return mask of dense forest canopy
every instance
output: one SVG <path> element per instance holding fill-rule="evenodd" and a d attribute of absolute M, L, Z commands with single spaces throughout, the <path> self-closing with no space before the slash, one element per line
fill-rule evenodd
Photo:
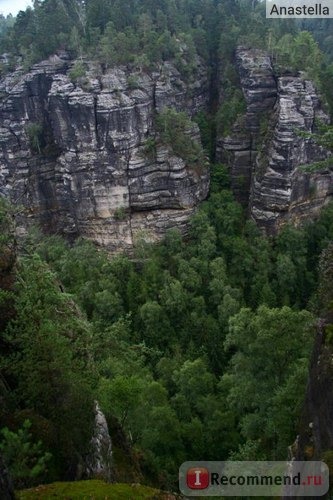
<path fill-rule="evenodd" d="M 0 451 L 10 467 L 17 488 L 42 482 L 75 477 L 78 461 L 87 454 L 93 423 L 93 400 L 98 399 L 112 430 L 117 422 L 138 459 L 146 481 L 171 489 L 176 487 L 178 467 L 184 460 L 285 459 L 287 446 L 295 440 L 303 400 L 317 316 L 331 308 L 331 254 L 329 250 L 333 235 L 333 205 L 326 206 L 316 221 L 297 228 L 287 224 L 275 238 L 263 235 L 234 199 L 225 167 L 211 164 L 211 193 L 193 217 L 186 238 L 175 229 L 168 232 L 162 244 L 152 245 L 140 241 L 132 258 L 121 254 L 112 258 L 89 242 L 80 240 L 71 245 L 59 236 L 43 237 L 36 227 L 17 247 L 13 227 L 13 217 L 19 208 L 0 204 L 0 428 Z M 315 80 L 333 110 L 332 89 L 333 76 L 331 22 L 297 23 L 291 20 L 266 22 L 264 3 L 251 0 L 35 0 L 34 6 L 12 18 L 0 16 L 0 49 L 3 54 L 0 72 L 5 73 L 21 63 L 25 69 L 56 52 L 66 50 L 77 63 L 73 69 L 73 80 L 85 72 L 85 59 L 95 59 L 103 68 L 125 63 L 149 72 L 163 61 L 173 60 L 179 70 L 190 80 L 199 58 L 204 58 L 212 66 L 221 65 L 224 99 L 215 117 L 205 113 L 197 117 L 206 150 L 212 154 L 212 128 L 226 134 L 234 118 L 245 109 L 233 63 L 236 45 L 265 48 L 272 56 L 277 71 L 305 71 Z M 184 137 L 172 123 L 186 123 L 186 116 L 168 110 L 159 118 L 171 124 L 163 140 L 172 141 L 175 152 L 184 147 L 194 163 L 206 161 Z M 17 456 L 27 466 L 17 467 Z"/>
<path fill-rule="evenodd" d="M 276 64 L 276 69 L 303 70 L 318 84 L 332 109 L 332 95 L 331 90 L 333 78 L 331 19 L 299 22 L 292 19 L 273 20 L 265 18 L 265 2 L 246 0 L 163 0 L 154 2 L 149 0 L 130 0 L 125 3 L 117 0 L 35 0 L 34 7 L 18 13 L 13 26 L 13 16 L 0 17 L 0 52 L 12 55 L 0 67 L 4 72 L 14 68 L 17 63 L 17 57 L 21 58 L 25 69 L 60 50 L 65 50 L 81 62 L 76 68 L 77 76 L 83 76 L 85 71 L 83 62 L 85 58 L 95 59 L 104 68 L 120 64 L 126 64 L 147 71 L 155 69 L 161 61 L 172 60 L 185 78 L 194 78 L 195 69 L 198 63 L 197 56 L 202 57 L 212 65 L 212 76 L 217 64 L 223 64 L 225 96 L 231 98 L 238 80 L 231 65 L 235 48 L 240 45 L 268 50 Z"/>
<path fill-rule="evenodd" d="M 265 3 L 251 0 L 164 0 L 153 2 L 149 0 L 130 0 L 126 2 L 115 0 L 35 0 L 33 9 L 29 8 L 18 13 L 14 27 L 12 15 L 5 18 L 1 15 L 1 50 L 19 54 L 25 58 L 27 64 L 40 60 L 60 49 L 67 49 L 77 56 L 88 55 L 95 57 L 105 64 L 138 63 L 142 64 L 142 59 L 148 66 L 161 60 L 180 57 L 185 48 L 190 59 L 196 51 L 200 55 L 227 58 L 233 51 L 237 43 L 276 51 L 284 36 L 288 36 L 289 43 L 299 31 L 312 29 L 323 50 L 330 59 L 331 29 L 330 20 L 323 20 L 318 23 L 312 22 L 297 23 L 293 20 L 265 20 Z M 294 47 L 289 46 L 289 52 L 293 53 Z M 309 66 L 303 61 L 307 70 Z"/>
<path fill-rule="evenodd" d="M 72 247 L 59 237 L 41 238 L 39 233 L 31 233 L 18 260 L 14 290 L 2 292 L 1 311 L 16 311 L 1 334 L 2 354 L 0 361 L 2 388 L 1 423 L 15 430 L 29 420 L 34 438 L 43 442 L 43 451 L 52 454 L 37 481 L 71 477 L 73 454 L 84 454 L 92 424 L 90 416 L 93 398 L 97 397 L 108 419 L 117 418 L 134 448 L 143 454 L 142 469 L 149 472 L 149 480 L 169 488 L 173 487 L 178 466 L 188 458 L 218 460 L 230 456 L 240 459 L 283 459 L 297 432 L 297 423 L 304 396 L 309 357 L 314 336 L 314 321 L 320 306 L 316 293 L 318 280 L 318 257 L 332 239 L 333 207 L 328 205 L 317 222 L 299 230 L 287 225 L 276 238 L 268 239 L 249 221 L 224 185 L 216 183 L 210 198 L 192 220 L 190 236 L 185 241 L 177 231 L 170 231 L 164 243 L 153 247 L 143 242 L 137 249 L 135 260 L 120 255 L 111 259 L 88 242 L 79 241 Z M 17 485 L 34 484 L 35 478 L 19 477 Z M 6 210 L 3 206 L 1 224 L 6 227 Z"/>

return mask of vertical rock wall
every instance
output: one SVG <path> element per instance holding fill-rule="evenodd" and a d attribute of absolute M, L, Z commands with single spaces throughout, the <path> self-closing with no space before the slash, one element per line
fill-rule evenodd
<path fill-rule="evenodd" d="M 19 70 L 5 77 L 0 83 L 0 193 L 19 206 L 18 230 L 24 232 L 29 224 L 37 222 L 47 231 L 57 232 L 72 238 L 83 236 L 96 242 L 112 251 L 131 248 L 139 237 L 154 241 L 160 239 L 168 228 L 175 227 L 185 230 L 189 216 L 208 194 L 209 176 L 207 167 L 193 168 L 182 158 L 174 154 L 171 147 L 160 142 L 155 123 L 156 114 L 166 107 L 172 107 L 191 116 L 208 106 L 210 87 L 208 67 L 198 60 L 196 79 L 185 81 L 171 63 L 164 63 L 155 73 L 131 72 L 125 66 L 104 71 L 95 63 L 85 61 L 86 75 L 73 82 L 71 78 L 72 63 L 62 54 L 36 65 L 26 74 Z M 329 153 L 298 132 L 314 132 L 317 121 L 328 122 L 314 85 L 300 75 L 276 76 L 268 55 L 260 50 L 238 48 L 236 55 L 236 63 L 247 107 L 246 114 L 237 120 L 229 136 L 218 138 L 216 160 L 229 163 L 234 192 L 260 226 L 273 233 L 287 220 L 300 221 L 316 213 L 332 196 L 332 169 L 311 174 L 304 172 L 299 166 L 326 158 Z M 195 124 L 189 132 L 191 139 L 200 142 L 198 129 Z"/>
<path fill-rule="evenodd" d="M 172 152 L 172 148 L 159 143 L 155 125 L 155 114 L 167 106 L 186 111 L 190 117 L 207 105 L 209 84 L 207 68 L 198 63 L 197 80 L 191 83 L 183 81 L 180 74 L 172 64 L 166 63 L 153 75 L 142 72 L 130 73 L 126 67 L 103 71 L 95 64 L 86 61 L 86 75 L 73 82 L 70 77 L 72 62 L 63 57 L 55 56 L 37 65 L 27 74 L 18 71 L 5 77 L 0 83 L 0 193 L 22 207 L 21 228 L 22 233 L 29 222 L 38 222 L 47 231 L 57 232 L 72 237 L 82 236 L 91 239 L 113 251 L 130 248 L 140 235 L 152 240 L 160 239 L 169 227 L 183 227 L 199 202 L 207 196 L 209 184 L 208 168 L 204 165 L 199 169 L 193 169 Z M 156 152 L 153 156 L 147 153 L 148 140 L 156 142 Z M 193 140 L 199 140 L 198 128 L 194 125 L 191 134 Z"/>
<path fill-rule="evenodd" d="M 238 118 L 229 137 L 219 138 L 217 142 L 219 160 L 227 160 L 230 167 L 233 188 L 237 197 L 244 205 L 249 207 L 249 212 L 260 226 L 273 233 L 287 220 L 297 222 L 315 215 L 332 196 L 333 190 L 333 171 L 329 169 L 311 174 L 304 171 L 301 166 L 327 158 L 331 153 L 316 145 L 311 139 L 301 136 L 302 132 L 310 133 L 315 131 L 317 122 L 328 123 L 329 119 L 325 112 L 313 83 L 301 75 L 275 76 L 270 58 L 264 51 L 239 48 L 236 54 L 236 62 L 247 107 L 246 115 Z"/>
<path fill-rule="evenodd" d="M 101 410 L 97 401 L 95 401 L 95 406 L 94 410 L 95 414 L 95 419 L 94 434 L 91 441 L 91 452 L 87 460 L 87 475 L 91 478 L 102 478 L 107 481 L 111 481 L 113 479 L 112 462 L 112 444 L 107 423 L 105 416 Z"/>

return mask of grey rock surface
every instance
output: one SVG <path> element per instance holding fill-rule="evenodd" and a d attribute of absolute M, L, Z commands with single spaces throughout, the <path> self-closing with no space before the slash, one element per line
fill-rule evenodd
<path fill-rule="evenodd" d="M 87 459 L 87 476 L 90 478 L 102 478 L 107 481 L 111 481 L 113 478 L 112 461 L 112 444 L 106 419 L 97 401 L 96 400 L 94 409 L 95 415 L 95 419 L 94 434 L 91 441 L 91 452 Z"/>
<path fill-rule="evenodd" d="M 248 206 L 253 168 L 256 158 L 260 133 L 261 121 L 270 121 L 270 113 L 277 100 L 277 88 L 270 59 L 266 52 L 258 49 L 249 50 L 241 47 L 236 50 L 235 61 L 247 108 L 245 116 L 235 117 L 236 121 L 229 135 L 217 138 L 217 160 L 229 164 L 233 191 L 237 198 L 244 206 Z"/>
<path fill-rule="evenodd" d="M 309 138 L 302 136 L 300 132 L 310 133 L 316 130 L 316 122 L 328 123 L 328 117 L 324 112 L 313 84 L 301 76 L 295 77 L 288 76 L 278 78 L 278 98 L 274 110 L 274 119 L 268 138 L 264 139 L 262 150 L 257 157 L 254 172 L 251 197 L 251 212 L 258 223 L 274 231 L 287 220 L 298 222 L 316 214 L 320 209 L 331 197 L 333 193 L 333 170 L 324 170 L 313 173 L 306 173 L 302 167 L 327 158 L 330 154 L 327 150 L 317 145 Z"/>
<path fill-rule="evenodd" d="M 162 64 L 156 73 L 130 72 L 125 66 L 102 71 L 95 63 L 85 61 L 86 75 L 73 82 L 69 76 L 73 63 L 66 57 L 53 56 L 48 60 L 38 64 L 25 74 L 21 69 L 6 76 L 0 83 L 0 193 L 22 208 L 22 213 L 18 220 L 18 233 L 24 233 L 29 223 L 39 223 L 45 231 L 63 234 L 71 238 L 82 236 L 103 245 L 111 252 L 130 248 L 143 233 L 152 241 L 160 239 L 169 227 L 186 227 L 186 221 L 199 202 L 207 196 L 209 185 L 208 169 L 204 165 L 200 170 L 192 168 L 181 158 L 174 155 L 171 148 L 159 143 L 155 125 L 155 115 L 165 107 L 173 107 L 187 112 L 190 117 L 207 105 L 209 81 L 207 69 L 199 64 L 196 82 L 184 82 L 176 68 L 170 63 Z M 156 141 L 156 154 L 152 156 L 145 151 L 148 139 Z M 198 130 L 194 124 L 191 139 L 198 140 Z"/>
<path fill-rule="evenodd" d="M 240 80 L 247 106 L 246 114 L 237 120 L 230 136 L 218 139 L 218 156 L 229 162 L 234 191 L 239 200 L 249 208 L 249 212 L 260 226 L 273 233 L 288 220 L 298 223 L 317 214 L 322 206 L 332 198 L 333 190 L 333 169 L 326 169 L 313 173 L 306 172 L 302 167 L 330 157 L 330 152 L 317 145 L 309 138 L 301 134 L 315 132 L 318 122 L 328 123 L 329 119 L 324 110 L 314 84 L 302 75 L 275 76 L 269 57 L 264 51 L 239 48 L 236 57 Z"/>

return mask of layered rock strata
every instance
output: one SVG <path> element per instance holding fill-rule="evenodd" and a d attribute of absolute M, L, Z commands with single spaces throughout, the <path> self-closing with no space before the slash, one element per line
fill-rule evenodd
<path fill-rule="evenodd" d="M 218 140 L 220 158 L 228 157 L 234 189 L 239 200 L 249 205 L 249 211 L 258 224 L 273 234 L 287 219 L 296 223 L 316 214 L 325 203 L 333 196 L 333 169 L 324 169 L 315 173 L 308 173 L 302 167 L 330 157 L 330 152 L 315 144 L 305 133 L 315 132 L 318 122 L 328 123 L 329 119 L 322 106 L 320 99 L 312 82 L 299 75 L 287 75 L 275 77 L 270 59 L 264 51 L 239 48 L 237 52 L 236 62 L 247 107 L 246 115 L 238 119 L 230 136 Z"/>
<path fill-rule="evenodd" d="M 277 98 L 277 89 L 270 58 L 264 51 L 239 48 L 236 52 L 235 61 L 240 78 L 240 82 L 246 103 L 247 110 L 245 115 L 237 117 L 234 125 L 230 134 L 224 137 L 217 138 L 217 159 L 229 165 L 233 190 L 237 198 L 244 206 L 248 205 L 251 186 L 253 168 L 255 163 L 260 141 L 260 128 L 263 121 L 268 122 Z"/>
<path fill-rule="evenodd" d="M 314 216 L 331 197 L 333 193 L 333 170 L 322 170 L 312 174 L 305 171 L 303 166 L 323 160 L 329 156 L 329 152 L 316 144 L 309 138 L 302 136 L 302 132 L 310 133 L 315 131 L 317 122 L 328 123 L 328 117 L 321 108 L 320 102 L 313 83 L 300 77 L 289 77 L 278 78 L 278 98 L 274 111 L 273 123 L 267 137 L 264 138 L 262 149 L 256 160 L 254 171 L 250 203 L 252 215 L 258 223 L 273 232 L 287 220 L 298 222 Z"/>
<path fill-rule="evenodd" d="M 190 84 L 184 82 L 175 67 L 167 62 L 151 75 L 143 72 L 131 73 L 125 68 L 115 68 L 103 72 L 98 65 L 85 61 L 86 75 L 73 79 L 73 62 L 62 54 L 36 65 L 26 74 L 19 70 L 0 81 L 0 193 L 20 207 L 18 221 L 19 231 L 24 232 L 29 222 L 38 222 L 47 231 L 57 232 L 73 238 L 80 236 L 91 239 L 113 251 L 130 248 L 141 235 L 153 241 L 162 237 L 169 227 L 183 227 L 197 205 L 207 195 L 209 183 L 207 166 L 194 170 L 181 158 L 174 154 L 171 147 L 159 143 L 155 125 L 155 115 L 165 107 L 184 110 L 191 116 L 207 105 L 208 83 L 206 67 L 198 65 L 197 82 Z M 156 142 L 154 156 L 147 153 L 149 141 Z M 192 140 L 198 140 L 198 130 L 194 124 L 191 135 Z"/>

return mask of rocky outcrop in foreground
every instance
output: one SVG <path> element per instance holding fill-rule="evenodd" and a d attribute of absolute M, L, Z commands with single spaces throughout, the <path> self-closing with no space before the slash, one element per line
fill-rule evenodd
<path fill-rule="evenodd" d="M 333 389 L 332 381 L 333 373 L 333 245 L 332 241 L 322 253 L 319 265 L 319 285 L 316 298 L 316 302 L 321 317 L 317 323 L 316 334 L 312 356 L 310 364 L 306 394 L 297 438 L 290 450 L 293 457 L 297 460 L 324 460 L 329 467 L 331 487 L 333 486 Z"/>
<path fill-rule="evenodd" d="M 6 76 L 0 83 L 0 194 L 8 198 L 19 207 L 18 228 L 22 233 L 30 223 L 38 223 L 47 231 L 56 232 L 72 238 L 79 236 L 91 239 L 112 251 L 131 248 L 135 241 L 142 236 L 153 241 L 162 237 L 169 227 L 185 228 L 187 220 L 199 202 L 207 196 L 209 183 L 208 167 L 193 168 L 182 158 L 174 154 L 170 146 L 159 142 L 155 124 L 155 115 L 167 106 L 186 111 L 190 116 L 206 105 L 208 97 L 207 69 L 199 65 L 195 83 L 185 83 L 173 64 L 165 63 L 153 75 L 142 72 L 130 73 L 125 67 L 102 71 L 99 66 L 88 61 L 84 62 L 85 74 L 75 75 L 75 65 L 63 54 L 36 65 L 26 74 L 19 70 Z M 189 132 L 192 140 L 199 140 L 198 130 L 195 124 Z"/>
<path fill-rule="evenodd" d="M 269 232 L 274 232 L 287 220 L 298 222 L 316 214 L 325 203 L 333 196 L 333 170 L 329 169 L 314 173 L 307 173 L 301 167 L 327 158 L 331 154 L 302 134 L 314 132 L 318 122 L 328 123 L 329 119 L 322 106 L 320 99 L 312 82 L 300 75 L 275 76 L 270 58 L 264 51 L 239 48 L 236 54 L 236 62 L 247 107 L 246 115 L 238 118 L 231 134 L 218 140 L 218 158 L 227 160 L 230 166 L 234 191 L 240 201 L 249 206 L 249 211 L 258 224 Z"/>
<path fill-rule="evenodd" d="M 91 451 L 87 459 L 87 476 L 90 478 L 102 478 L 107 481 L 111 481 L 113 477 L 112 468 L 112 444 L 107 422 L 106 418 L 97 401 L 95 401 L 94 406 L 95 419 L 94 432 L 90 445 Z"/>
<path fill-rule="evenodd" d="M 309 377 L 301 425 L 300 434 L 291 449 L 294 455 L 297 460 L 320 460 L 325 459 L 333 472 L 333 390 L 331 381 L 333 376 L 332 355 L 332 334 L 328 334 L 332 329 L 332 325 L 329 327 L 325 321 L 321 320 L 318 324 L 316 338 L 310 368 Z"/>

